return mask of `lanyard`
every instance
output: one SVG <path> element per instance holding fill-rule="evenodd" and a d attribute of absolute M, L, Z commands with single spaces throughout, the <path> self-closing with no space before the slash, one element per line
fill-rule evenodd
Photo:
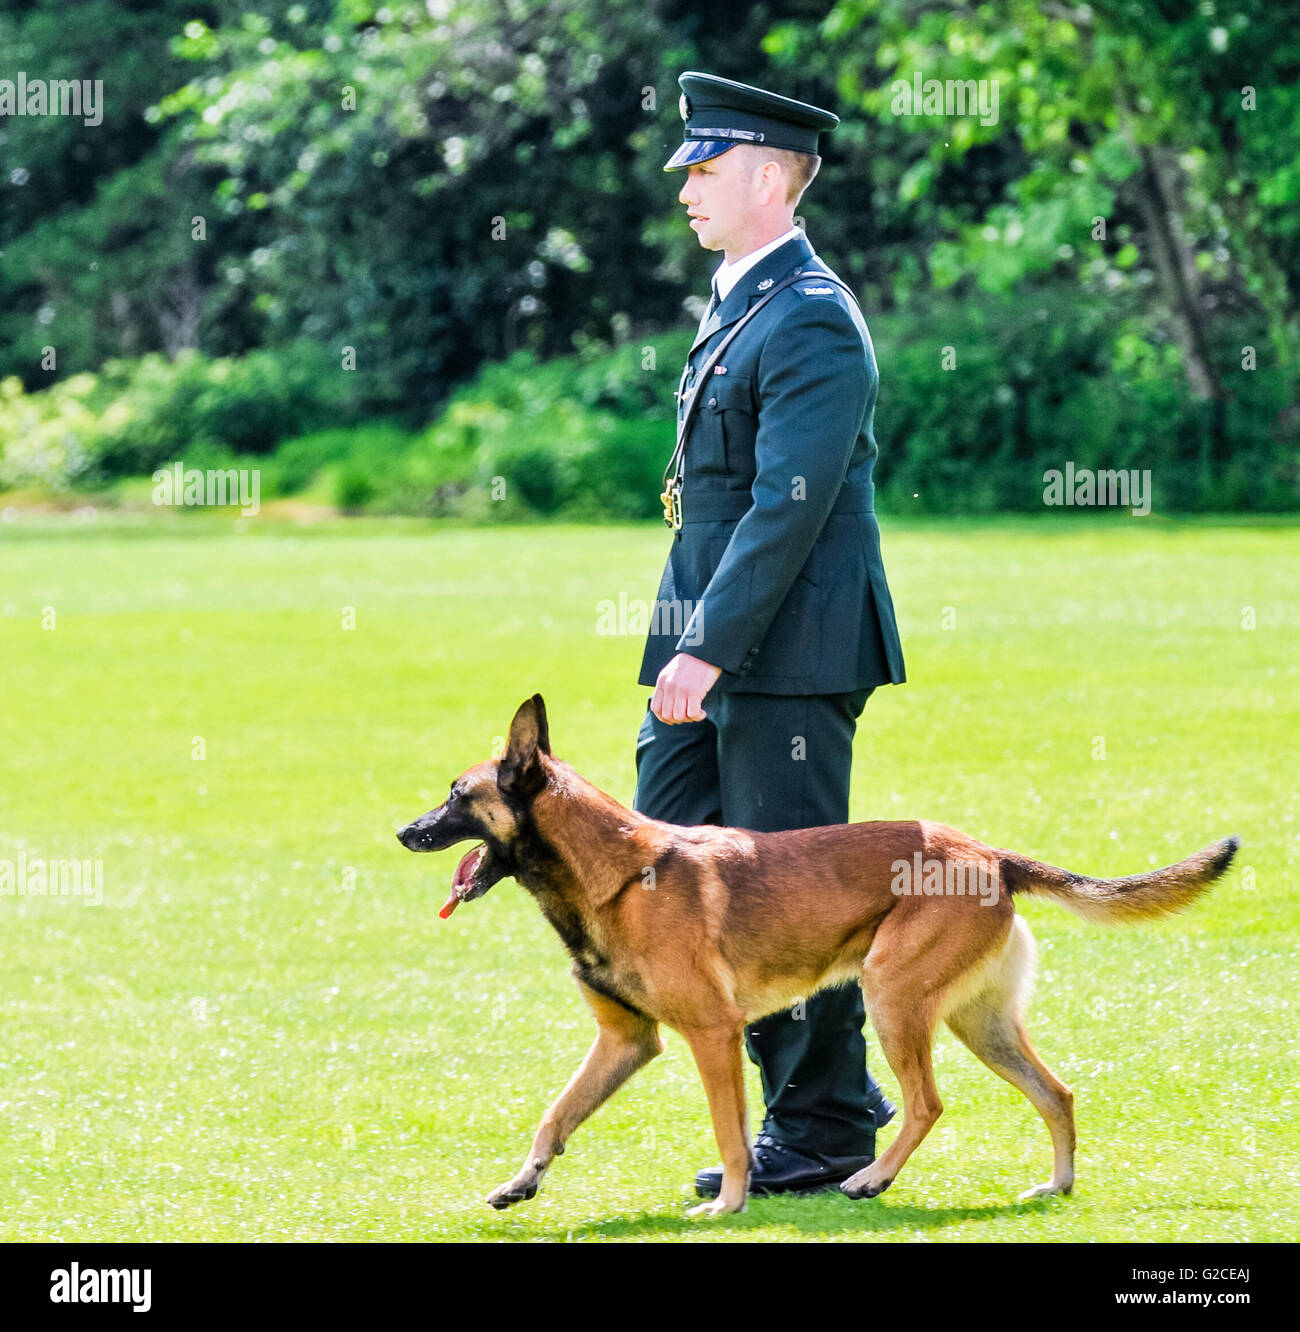
<path fill-rule="evenodd" d="M 665 491 L 660 496 L 664 511 L 664 521 L 673 531 L 680 533 L 683 524 L 681 500 L 685 446 L 702 387 L 737 335 L 772 299 L 796 282 L 814 280 L 820 283 L 832 283 L 840 287 L 857 303 L 849 286 L 832 274 L 800 269 L 763 296 L 736 324 L 704 363 L 694 381 L 694 386 L 686 395 L 685 408 L 678 421 L 676 445 L 664 474 Z M 685 383 L 685 370 L 681 383 Z M 683 393 L 679 385 L 679 397 Z"/>

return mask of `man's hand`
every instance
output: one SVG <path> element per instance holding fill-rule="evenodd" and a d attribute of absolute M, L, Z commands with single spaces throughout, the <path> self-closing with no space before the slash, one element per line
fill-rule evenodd
<path fill-rule="evenodd" d="M 669 724 L 702 720 L 707 716 L 701 705 L 704 697 L 722 673 L 720 668 L 686 653 L 677 653 L 659 673 L 650 709 L 660 721 Z"/>

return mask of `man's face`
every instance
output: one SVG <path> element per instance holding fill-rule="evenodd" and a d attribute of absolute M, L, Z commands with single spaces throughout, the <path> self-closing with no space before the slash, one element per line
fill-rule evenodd
<path fill-rule="evenodd" d="M 754 223 L 754 211 L 758 204 L 755 187 L 757 183 L 753 165 L 737 147 L 688 168 L 686 180 L 678 196 L 691 218 L 690 225 L 705 250 L 740 250 L 745 236 Z"/>

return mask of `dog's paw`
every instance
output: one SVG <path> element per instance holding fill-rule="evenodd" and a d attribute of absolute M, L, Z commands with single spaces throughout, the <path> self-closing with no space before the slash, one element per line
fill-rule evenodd
<path fill-rule="evenodd" d="M 744 1200 L 738 1205 L 727 1203 L 720 1198 L 688 1208 L 687 1215 L 692 1218 L 710 1219 L 729 1214 L 743 1212 L 746 1207 Z"/>
<path fill-rule="evenodd" d="M 893 1181 L 889 1178 L 882 1179 L 876 1172 L 874 1168 L 870 1166 L 858 1172 L 840 1185 L 840 1191 L 852 1199 L 871 1198 L 883 1193 Z"/>
<path fill-rule="evenodd" d="M 497 1210 L 503 1210 L 519 1202 L 530 1200 L 537 1194 L 538 1183 L 534 1178 L 521 1176 L 493 1190 L 484 1201 Z"/>
<path fill-rule="evenodd" d="M 1037 1198 L 1069 1195 L 1073 1184 L 1059 1184 L 1053 1181 L 1049 1181 L 1035 1186 L 1022 1192 L 1017 1198 L 1017 1202 L 1026 1202 Z"/>

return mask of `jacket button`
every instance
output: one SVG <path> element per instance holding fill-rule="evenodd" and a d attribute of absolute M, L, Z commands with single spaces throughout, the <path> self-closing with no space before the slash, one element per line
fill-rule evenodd
<path fill-rule="evenodd" d="M 713 407 L 717 405 L 717 397 L 713 397 L 708 400 L 708 406 Z"/>

